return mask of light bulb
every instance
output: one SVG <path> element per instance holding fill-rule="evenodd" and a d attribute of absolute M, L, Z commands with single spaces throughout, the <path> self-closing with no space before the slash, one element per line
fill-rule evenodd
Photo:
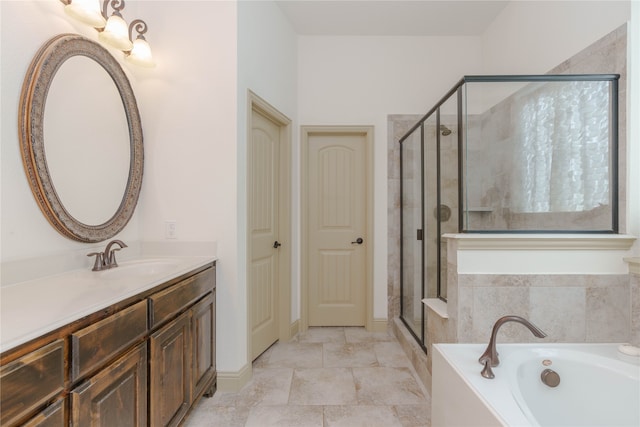
<path fill-rule="evenodd" d="M 100 40 L 114 47 L 124 51 L 128 51 L 132 49 L 133 45 L 128 37 L 128 28 L 127 24 L 122 17 L 114 13 L 107 21 L 103 31 L 99 35 Z"/>
<path fill-rule="evenodd" d="M 98 0 L 74 0 L 66 5 L 64 9 L 67 14 L 75 19 L 76 19 L 95 28 L 105 28 L 106 20 L 102 15 Z"/>
<path fill-rule="evenodd" d="M 130 53 L 126 56 L 126 60 L 136 65 L 147 67 L 154 67 L 155 63 L 152 56 L 150 46 L 146 40 L 142 37 L 138 37 L 133 43 L 133 46 Z"/>

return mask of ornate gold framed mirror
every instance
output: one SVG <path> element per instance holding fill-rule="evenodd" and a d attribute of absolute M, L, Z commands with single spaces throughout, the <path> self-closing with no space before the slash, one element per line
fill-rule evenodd
<path fill-rule="evenodd" d="M 52 38 L 43 45 L 32 60 L 24 80 L 20 101 L 18 123 L 23 164 L 33 195 L 39 207 L 52 226 L 64 236 L 82 242 L 98 242 L 111 238 L 123 229 L 132 217 L 139 197 L 143 173 L 143 135 L 137 103 L 129 80 L 120 65 L 108 51 L 97 43 L 79 35 L 63 34 Z"/>

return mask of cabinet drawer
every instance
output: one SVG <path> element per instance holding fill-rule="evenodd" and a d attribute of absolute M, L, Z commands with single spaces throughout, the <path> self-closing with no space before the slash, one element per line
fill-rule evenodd
<path fill-rule="evenodd" d="M 155 294 L 149 298 L 150 327 L 154 328 L 168 320 L 192 304 L 212 290 L 215 286 L 215 269 L 211 268 L 184 280 L 169 288 Z"/>
<path fill-rule="evenodd" d="M 63 391 L 65 382 L 64 371 L 65 361 L 64 340 L 57 340 L 8 364 L 0 369 L 0 405 L 2 409 L 0 417 L 0 425 L 5 426 L 10 426 L 38 408 L 52 398 Z"/>
<path fill-rule="evenodd" d="M 145 299 L 92 325 L 71 334 L 71 352 L 72 356 L 71 369 L 71 376 L 74 381 L 99 368 L 111 359 L 116 356 L 145 335 L 147 331 L 147 303 Z"/>
<path fill-rule="evenodd" d="M 22 427 L 58 427 L 65 426 L 66 418 L 66 398 L 64 399 L 60 399 L 49 406 L 43 411 L 24 425 Z"/>

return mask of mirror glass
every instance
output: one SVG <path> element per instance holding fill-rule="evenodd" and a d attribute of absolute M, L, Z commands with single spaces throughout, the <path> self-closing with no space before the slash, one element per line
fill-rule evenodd
<path fill-rule="evenodd" d="M 19 123 L 21 150 L 25 171 L 34 197 L 45 217 L 56 230 L 68 238 L 84 242 L 99 242 L 113 237 L 124 228 L 133 215 L 140 192 L 143 172 L 143 139 L 139 113 L 131 85 L 120 65 L 108 51 L 97 43 L 79 35 L 63 34 L 48 40 L 36 54 L 29 67 L 23 85 L 20 103 Z"/>
<path fill-rule="evenodd" d="M 118 90 L 110 76 L 100 64 L 84 56 L 74 56 L 65 61 L 58 70 L 50 86 L 44 113 L 44 147 L 50 176 L 57 194 L 68 212 L 79 221 L 88 225 L 97 225 L 108 221 L 117 211 L 126 188 L 130 161 L 129 138 L 127 120 Z"/>

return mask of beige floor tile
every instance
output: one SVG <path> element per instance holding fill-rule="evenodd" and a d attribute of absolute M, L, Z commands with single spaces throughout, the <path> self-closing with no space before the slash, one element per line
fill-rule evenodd
<path fill-rule="evenodd" d="M 235 404 L 241 406 L 285 405 L 288 401 L 293 373 L 293 369 L 289 368 L 278 368 L 274 369 L 254 369 L 252 379 L 237 395 Z"/>
<path fill-rule="evenodd" d="M 345 327 L 344 330 L 347 343 L 375 342 L 386 342 L 397 341 L 395 337 L 385 332 L 369 332 L 365 329 L 360 327 Z"/>
<path fill-rule="evenodd" d="M 374 350 L 379 366 L 390 367 L 409 367 L 411 364 L 404 351 L 398 342 L 377 342 L 373 344 Z"/>
<path fill-rule="evenodd" d="M 343 327 L 318 327 L 314 328 L 309 328 L 308 330 L 297 335 L 298 342 L 305 343 L 345 343 L 346 341 L 345 335 Z"/>
<path fill-rule="evenodd" d="M 392 407 L 386 406 L 325 406 L 324 411 L 325 427 L 403 427 L 395 412 Z"/>
<path fill-rule="evenodd" d="M 352 368 L 357 390 L 358 403 L 362 405 L 399 405 L 426 404 L 427 400 L 421 389 L 410 370 L 407 368 L 376 367 L 378 368 Z"/>
<path fill-rule="evenodd" d="M 323 344 L 319 343 L 286 343 L 279 344 L 270 352 L 268 361 L 261 366 L 265 368 L 318 368 L 322 367 L 323 352 L 322 349 Z"/>
<path fill-rule="evenodd" d="M 323 427 L 323 411 L 321 406 L 263 406 L 251 408 L 245 427 Z"/>
<path fill-rule="evenodd" d="M 236 392 L 224 392 L 217 390 L 212 398 L 205 398 L 201 399 L 201 402 L 208 402 L 208 405 L 213 406 L 235 406 L 237 401 L 238 393 Z"/>
<path fill-rule="evenodd" d="M 328 343 L 323 345 L 324 355 L 324 367 L 328 368 L 337 367 L 373 367 L 378 366 L 378 361 L 374 349 L 373 343 L 360 343 L 338 344 Z"/>
<path fill-rule="evenodd" d="M 247 426 L 254 427 L 307 427 L 377 427 L 428 427 L 430 423 L 430 398 L 426 390 L 417 380 L 416 374 L 396 339 L 385 333 L 369 333 L 363 328 L 310 328 L 306 333 L 298 335 L 288 343 L 276 343 L 253 362 L 253 378 L 238 392 L 218 392 L 211 398 L 202 398 L 186 423 L 186 427 L 208 427 L 212 426 L 233 427 Z"/>
<path fill-rule="evenodd" d="M 275 344 L 271 346 L 260 355 L 253 361 L 252 366 L 254 369 L 257 368 L 261 368 L 265 367 L 268 363 L 270 358 L 271 353 L 272 353 L 274 348 L 275 348 L 280 344 L 278 343 Z"/>
<path fill-rule="evenodd" d="M 403 427 L 429 427 L 431 424 L 431 415 L 430 400 L 429 403 L 420 405 L 399 405 L 394 407 L 397 415 Z"/>
<path fill-rule="evenodd" d="M 238 406 L 208 406 L 207 402 L 201 401 L 199 405 L 192 415 L 187 420 L 183 427 L 210 427 L 214 426 L 235 427 L 242 427 L 246 424 L 249 414 L 251 408 Z"/>
<path fill-rule="evenodd" d="M 321 368 L 317 369 L 298 369 L 294 370 L 293 378 L 289 400 L 289 405 L 352 405 L 357 404 L 356 393 L 356 388 L 351 370 L 347 368 Z"/>

